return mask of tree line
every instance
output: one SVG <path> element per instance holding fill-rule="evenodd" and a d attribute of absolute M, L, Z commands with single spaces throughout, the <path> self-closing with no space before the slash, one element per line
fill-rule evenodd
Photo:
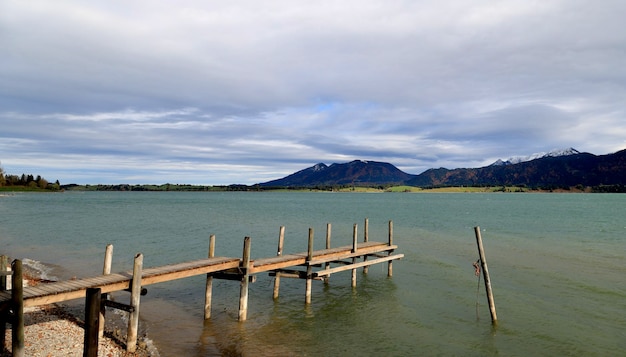
<path fill-rule="evenodd" d="M 33 190 L 54 190 L 52 191 L 60 190 L 61 186 L 57 179 L 53 184 L 39 175 L 35 176 L 31 174 L 13 175 L 5 173 L 4 169 L 0 165 L 0 188 L 17 188 Z"/>

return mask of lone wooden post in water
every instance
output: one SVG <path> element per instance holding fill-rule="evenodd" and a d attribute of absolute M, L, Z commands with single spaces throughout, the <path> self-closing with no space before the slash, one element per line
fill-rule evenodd
<path fill-rule="evenodd" d="M 213 278 L 212 274 L 208 273 L 206 279 L 205 298 L 204 317 L 205 321 L 211 317 L 212 295 Z M 209 240 L 209 245 L 208 258 L 213 258 L 215 253 L 215 235 L 211 233 Z"/>
<path fill-rule="evenodd" d="M 23 312 L 24 308 L 23 295 L 23 279 L 22 260 L 14 260 L 12 264 L 12 291 L 11 295 L 13 311 L 12 334 L 12 356 L 17 357 L 24 357 L 24 316 Z"/>
<path fill-rule="evenodd" d="M 306 273 L 306 283 L 305 300 L 305 304 L 311 304 L 312 278 L 312 267 L 311 263 L 313 256 L 313 246 L 314 232 L 313 228 L 309 228 L 307 257 L 306 260 L 307 264 Z"/>
<path fill-rule="evenodd" d="M 497 317 L 494 299 L 492 291 L 488 267 L 485 255 L 479 225 L 474 228 L 478 248 L 482 271 L 483 271 L 484 282 L 490 311 L 493 326 L 497 324 Z"/>
<path fill-rule="evenodd" d="M 284 239 L 285 227 L 281 226 L 279 230 L 279 238 L 277 250 L 277 256 L 282 256 L 284 243 Z M 277 299 L 279 297 L 280 281 L 280 272 L 276 271 L 275 275 L 273 293 L 273 299 Z"/>
<path fill-rule="evenodd" d="M 85 329 L 84 336 L 83 357 L 98 357 L 99 336 L 100 316 L 101 298 L 101 288 L 87 288 L 86 292 L 85 313 Z"/>
<path fill-rule="evenodd" d="M 103 275 L 107 275 L 111 274 L 112 261 L 113 249 L 113 244 L 108 244 L 105 250 L 105 254 L 103 266 Z M 104 336 L 105 325 L 106 309 L 106 305 L 101 303 L 99 318 L 98 337 L 101 338 Z M 101 294 L 100 300 L 103 301 L 108 299 L 108 294 Z"/>
<path fill-rule="evenodd" d="M 130 352 L 135 352 L 137 343 L 139 319 L 139 309 L 141 290 L 141 286 L 143 263 L 143 255 L 139 253 L 134 257 L 133 277 L 131 284 L 131 299 L 130 306 L 134 308 L 129 315 L 127 339 L 127 344 L 126 349 Z"/>
<path fill-rule="evenodd" d="M 246 321 L 247 318 L 248 300 L 249 274 L 251 250 L 251 242 L 250 237 L 245 237 L 244 242 L 243 255 L 241 264 L 239 268 L 242 274 L 241 279 L 238 321 Z"/>

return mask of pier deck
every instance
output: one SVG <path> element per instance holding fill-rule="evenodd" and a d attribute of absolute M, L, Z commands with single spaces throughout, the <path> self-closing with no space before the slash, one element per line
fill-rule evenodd
<path fill-rule="evenodd" d="M 101 334 L 103 327 L 104 307 L 118 308 L 130 313 L 127 340 L 127 351 L 135 351 L 140 297 L 143 286 L 200 275 L 206 275 L 205 318 L 210 318 L 213 279 L 240 280 L 239 321 L 246 321 L 248 294 L 248 283 L 254 281 L 255 274 L 267 272 L 274 277 L 274 298 L 278 297 L 280 277 L 306 279 L 305 303 L 311 303 L 311 280 L 327 280 L 328 275 L 352 269 L 352 287 L 356 286 L 356 268 L 363 268 L 365 273 L 369 265 L 388 262 L 388 276 L 392 276 L 392 261 L 403 258 L 404 254 L 393 254 L 397 246 L 393 245 L 392 222 L 389 221 L 389 242 L 368 242 L 366 218 L 364 241 L 357 244 L 356 224 L 353 229 L 353 245 L 330 248 L 330 223 L 327 228 L 326 249 L 313 250 L 313 230 L 309 230 L 309 247 L 307 252 L 291 254 L 282 254 L 284 227 L 281 227 L 277 256 L 250 260 L 250 237 L 245 237 L 242 257 L 214 257 L 215 236 L 211 235 L 208 258 L 143 269 L 143 254 L 136 254 L 133 271 L 110 273 L 112 257 L 112 245 L 107 246 L 103 274 L 98 276 L 26 286 L 22 287 L 22 262 L 18 260 L 14 261 L 13 273 L 8 272 L 4 262 L 0 270 L 3 285 L 7 275 L 12 275 L 13 290 L 5 291 L 5 285 L 0 290 L 0 342 L 3 342 L 5 323 L 14 325 L 13 334 L 17 340 L 13 349 L 23 347 L 23 308 L 43 305 L 81 298 L 86 298 L 86 305 L 91 304 L 90 311 L 102 311 L 100 318 L 95 318 Z M 130 291 L 130 305 L 108 301 L 106 294 L 118 291 Z M 86 316 L 86 320 L 94 320 L 93 316 Z M 86 323 L 86 329 L 91 325 Z M 330 264 L 340 265 L 335 267 Z"/>

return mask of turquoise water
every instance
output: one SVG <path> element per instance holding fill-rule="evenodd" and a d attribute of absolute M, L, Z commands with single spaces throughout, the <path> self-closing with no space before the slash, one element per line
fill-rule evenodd
<path fill-rule="evenodd" d="M 141 329 L 154 342 L 162 356 L 260 355 L 327 356 L 333 355 L 392 356 L 429 355 L 489 356 L 626 355 L 626 195 L 497 193 L 493 194 L 324 193 L 197 193 L 91 192 L 87 193 L 19 194 L 0 197 L 0 252 L 16 258 L 29 258 L 43 263 L 50 278 L 82 277 L 101 273 L 105 244 L 115 244 L 113 271 L 131 270 L 134 253 L 143 252 L 146 267 L 206 257 L 209 234 L 217 234 L 217 256 L 240 256 L 244 237 L 252 236 L 252 257 L 275 256 L 279 226 L 286 226 L 285 253 L 306 251 L 309 226 L 315 229 L 315 248 L 323 248 L 326 223 L 332 223 L 333 246 L 351 244 L 352 224 L 357 223 L 361 235 L 364 217 L 369 219 L 370 240 L 386 241 L 388 220 L 394 221 L 394 241 L 406 258 L 394 263 L 394 277 L 386 278 L 386 265 L 371 267 L 368 275 L 359 274 L 356 289 L 350 288 L 350 271 L 332 275 L 329 286 L 314 281 L 312 305 L 304 306 L 304 281 L 283 279 L 278 301 L 272 301 L 272 279 L 263 273 L 251 287 L 247 322 L 237 323 L 239 284 L 231 281 L 217 281 L 214 285 L 213 318 L 206 322 L 202 319 L 204 279 L 200 277 L 148 286 L 149 293 L 142 298 Z M 499 321 L 496 329 L 491 324 L 483 286 L 479 285 L 471 264 L 478 258 L 473 226 L 481 226 Z M 129 296 L 120 292 L 114 297 L 123 303 Z"/>

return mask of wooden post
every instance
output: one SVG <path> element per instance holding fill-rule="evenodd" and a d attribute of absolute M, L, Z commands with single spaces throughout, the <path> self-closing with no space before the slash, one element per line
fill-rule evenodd
<path fill-rule="evenodd" d="M 279 238 L 277 252 L 277 256 L 282 256 L 283 252 L 285 227 L 281 225 L 279 232 Z M 280 279 L 280 272 L 277 271 L 275 277 L 274 282 L 273 295 L 273 299 L 277 299 L 279 297 Z"/>
<path fill-rule="evenodd" d="M 310 263 L 313 257 L 314 236 L 314 232 L 313 228 L 309 228 L 308 243 L 307 258 L 306 283 L 305 300 L 305 304 L 311 304 L 312 278 L 312 266 Z"/>
<path fill-rule="evenodd" d="M 24 357 L 24 318 L 23 311 L 24 307 L 23 300 L 23 279 L 22 260 L 14 260 L 12 264 L 12 291 L 11 296 L 13 312 L 12 333 L 12 355 L 15 357 Z"/>
<path fill-rule="evenodd" d="M 325 248 L 330 250 L 331 246 L 331 232 L 332 228 L 331 223 L 327 223 L 326 236 L 326 241 Z M 330 276 L 330 274 L 324 277 L 324 284 L 328 284 Z M 330 268 L 330 262 L 326 262 L 325 265 L 325 270 L 331 269 Z"/>
<path fill-rule="evenodd" d="M 113 244 L 108 244 L 105 250 L 105 254 L 103 266 L 103 275 L 109 275 L 111 272 L 112 262 L 113 248 Z M 99 318 L 98 337 L 102 338 L 104 334 L 105 327 L 106 305 L 101 303 Z M 101 294 L 100 300 L 108 300 L 108 294 Z"/>
<path fill-rule="evenodd" d="M 83 357 L 98 357 L 100 316 L 100 312 L 101 302 L 101 288 L 88 288 L 86 292 L 85 313 L 85 327 L 84 338 Z"/>
<path fill-rule="evenodd" d="M 143 255 L 139 253 L 134 257 L 133 277 L 131 284 L 131 298 L 130 304 L 134 309 L 129 315 L 127 338 L 127 344 L 126 349 L 130 352 L 135 352 L 136 350 L 138 333 L 139 317 L 139 310 L 141 290 L 142 271 L 143 263 Z"/>
<path fill-rule="evenodd" d="M 482 239 L 480 231 L 480 227 L 476 226 L 474 228 L 479 254 L 484 281 L 490 312 L 492 322 L 493 326 L 497 324 L 497 317 L 494 299 L 492 291 L 490 278 L 486 259 L 483 246 Z"/>
<path fill-rule="evenodd" d="M 244 321 L 247 319 L 248 299 L 249 274 L 250 258 L 250 254 L 251 242 L 250 237 L 245 237 L 244 242 L 243 254 L 243 258 L 241 263 L 240 268 L 243 274 L 241 278 L 240 294 L 239 307 L 239 312 L 238 321 Z"/>
<path fill-rule="evenodd" d="M 388 231 L 388 245 L 391 246 L 393 245 L 393 223 L 390 219 L 387 226 L 389 226 Z M 392 260 L 389 260 L 388 265 L 388 277 L 392 277 L 393 273 L 393 267 Z M 391 249 L 388 253 L 388 255 L 392 255 L 393 251 Z"/>
<path fill-rule="evenodd" d="M 0 255 L 0 291 L 6 291 L 7 289 L 7 274 L 9 270 L 8 256 L 4 255 Z"/>
<path fill-rule="evenodd" d="M 364 242 L 368 242 L 369 240 L 369 219 L 367 218 L 365 218 L 364 223 Z M 363 273 L 366 274 L 368 273 L 368 266 L 364 266 L 366 267 L 363 267 Z M 368 260 L 368 256 L 364 256 L 363 261 L 367 261 Z"/>
<path fill-rule="evenodd" d="M 205 299 L 204 314 L 205 321 L 211 317 L 212 297 L 213 278 L 212 274 L 208 273 L 206 277 Z M 211 234 L 209 239 L 209 243 L 208 258 L 213 258 L 215 254 L 215 235 Z"/>
<path fill-rule="evenodd" d="M 355 253 L 357 252 L 357 243 L 358 239 L 357 228 L 357 224 L 353 224 L 353 245 L 352 252 Z M 352 269 L 351 284 L 352 288 L 356 287 L 356 269 Z M 352 264 L 356 263 L 356 258 L 352 258 Z"/>

